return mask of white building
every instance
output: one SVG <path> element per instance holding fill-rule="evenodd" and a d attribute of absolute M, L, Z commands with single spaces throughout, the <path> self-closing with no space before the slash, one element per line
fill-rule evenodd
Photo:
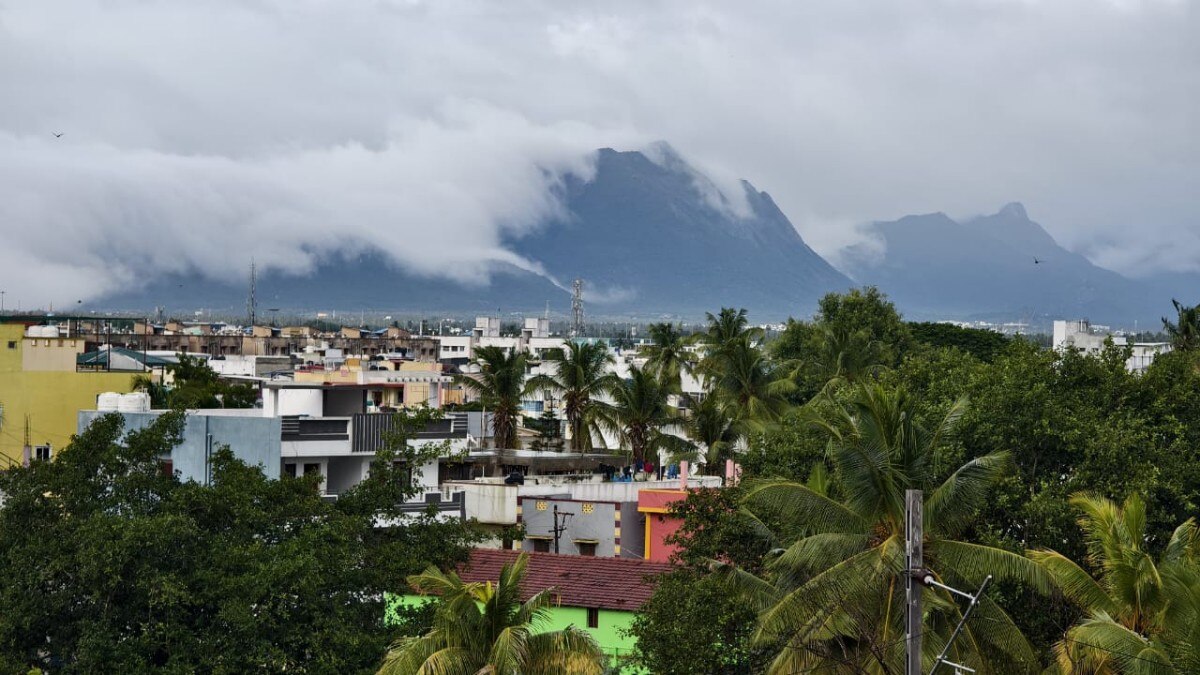
<path fill-rule="evenodd" d="M 1099 354 L 1104 348 L 1105 341 L 1110 338 L 1115 346 L 1122 347 L 1129 346 L 1133 352 L 1126 362 L 1126 368 L 1132 372 L 1144 372 L 1157 355 L 1171 350 L 1170 344 L 1165 342 L 1143 343 L 1129 343 L 1127 336 L 1112 333 L 1104 327 L 1094 327 L 1086 320 L 1055 320 L 1053 324 L 1052 346 L 1055 350 L 1060 351 L 1070 348 L 1078 349 L 1087 354 Z"/>

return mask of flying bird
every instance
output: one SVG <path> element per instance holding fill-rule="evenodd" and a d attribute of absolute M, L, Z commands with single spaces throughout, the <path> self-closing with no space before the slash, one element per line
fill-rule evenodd
<path fill-rule="evenodd" d="M 64 135 L 65 132 L 56 132 L 58 133 L 53 133 L 54 137 L 57 138 L 58 138 Z"/>
<path fill-rule="evenodd" d="M 1035 257 L 1034 256 L 1034 261 L 1035 265 L 1040 264 L 1043 262 L 1039 259 Z"/>

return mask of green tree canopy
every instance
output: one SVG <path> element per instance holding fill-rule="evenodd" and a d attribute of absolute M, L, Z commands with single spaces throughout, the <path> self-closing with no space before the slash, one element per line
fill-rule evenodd
<path fill-rule="evenodd" d="M 758 644 L 782 643 L 767 673 L 787 673 L 826 668 L 863 672 L 900 672 L 903 655 L 904 491 L 909 488 L 925 489 L 926 565 L 942 582 L 961 587 L 977 587 L 986 573 L 1049 590 L 1047 575 L 1023 556 L 958 539 L 969 527 L 995 482 L 1010 468 L 1010 457 L 1002 452 L 980 457 L 958 467 L 945 480 L 936 480 L 936 451 L 961 417 L 966 402 L 958 404 L 929 429 L 917 422 L 912 399 L 901 389 L 889 390 L 877 385 L 860 385 L 846 404 L 812 421 L 828 436 L 833 472 L 829 477 L 819 467 L 806 485 L 792 481 L 747 481 L 745 502 L 749 511 L 777 521 L 776 536 L 787 548 L 769 562 L 762 578 L 745 571 L 728 571 L 728 578 L 761 612 L 755 638 Z M 1004 672 L 1012 664 L 1028 669 L 1036 667 L 1037 655 L 1006 613 L 986 596 L 976 611 L 986 629 L 968 625 L 963 639 L 953 645 L 950 657 L 984 672 Z M 960 610 L 949 595 L 926 588 L 926 668 L 947 638 Z"/>
<path fill-rule="evenodd" d="M 1164 330 L 1170 338 L 1173 348 L 1180 351 L 1194 351 L 1200 348 L 1200 305 L 1188 306 L 1181 303 L 1177 300 L 1171 299 L 1176 312 L 1176 317 L 1174 321 L 1164 317 L 1162 321 Z"/>
<path fill-rule="evenodd" d="M 432 516 L 403 520 L 396 508 L 398 498 L 416 493 L 396 464 L 417 459 L 406 447 L 385 450 L 374 460 L 370 477 L 335 503 L 322 500 L 315 477 L 270 480 L 223 449 L 214 453 L 211 485 L 185 482 L 162 472 L 160 460 L 180 438 L 184 414 L 168 413 L 146 428 L 125 434 L 121 415 L 102 416 L 51 461 L 0 472 L 0 557 L 7 569 L 0 577 L 0 672 L 26 672 L 31 668 L 64 673 L 125 672 L 254 672 L 361 673 L 373 670 L 392 633 L 382 625 L 384 592 L 403 586 L 405 576 L 433 564 L 449 564 L 464 557 L 470 534 L 462 524 L 437 522 Z M 377 528 L 380 518 L 396 526 Z"/>
<path fill-rule="evenodd" d="M 178 363 L 166 367 L 166 371 L 172 377 L 169 384 L 156 383 L 149 376 L 135 376 L 134 388 L 149 393 L 153 407 L 160 409 L 252 408 L 258 399 L 256 388 L 250 383 L 234 383 L 220 377 L 204 359 L 183 354 Z"/>
<path fill-rule="evenodd" d="M 1200 532 L 1191 518 L 1175 529 L 1158 560 L 1147 550 L 1146 503 L 1136 494 L 1131 495 L 1122 506 L 1102 497 L 1081 494 L 1071 498 L 1071 504 L 1082 514 L 1079 523 L 1085 533 L 1088 550 L 1087 563 L 1100 575 L 1095 578 L 1073 560 L 1051 550 L 1032 551 L 1028 554 L 1052 576 L 1068 598 L 1084 609 L 1085 617 L 1069 629 L 1055 648 L 1057 668 L 1066 675 L 1101 675 L 1109 673 L 1173 673 L 1196 672 L 1200 667 L 1200 554 Z"/>

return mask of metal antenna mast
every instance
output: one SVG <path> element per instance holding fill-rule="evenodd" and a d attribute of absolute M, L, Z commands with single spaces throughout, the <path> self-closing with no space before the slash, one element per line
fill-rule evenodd
<path fill-rule="evenodd" d="M 571 337 L 581 337 L 583 332 L 583 301 L 582 297 L 583 283 L 582 279 L 577 278 L 573 281 L 572 288 L 572 316 L 573 314 L 571 333 Z"/>
<path fill-rule="evenodd" d="M 924 631 L 921 596 L 924 587 L 935 588 L 968 600 L 968 606 L 961 614 L 956 626 L 930 668 L 928 675 L 933 675 L 942 664 L 952 667 L 957 675 L 976 672 L 973 668 L 951 661 L 947 657 L 954 642 L 960 634 L 993 578 L 991 574 L 987 575 L 978 590 L 973 594 L 953 588 L 939 582 L 931 571 L 923 567 L 923 492 L 919 490 L 906 490 L 905 496 L 906 502 L 905 536 L 906 544 L 906 648 L 905 675 L 922 675 L 922 635 Z"/>
<path fill-rule="evenodd" d="M 922 675 L 922 645 L 923 619 L 921 598 L 922 590 L 921 582 L 925 573 L 923 569 L 923 492 L 919 490 L 906 490 L 905 496 L 906 504 L 905 534 L 906 552 L 906 615 L 905 624 L 906 648 L 905 675 Z"/>
<path fill-rule="evenodd" d="M 256 293 L 256 267 L 254 259 L 252 258 L 249 277 L 249 292 L 247 305 L 249 324 L 252 328 L 256 323 L 256 312 L 257 308 Z"/>

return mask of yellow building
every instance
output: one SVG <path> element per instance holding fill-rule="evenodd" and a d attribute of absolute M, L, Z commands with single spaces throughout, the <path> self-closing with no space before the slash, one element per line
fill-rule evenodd
<path fill-rule="evenodd" d="M 78 410 L 95 408 L 98 394 L 109 391 L 129 393 L 135 372 L 78 372 L 76 364 L 77 356 L 85 352 L 85 341 L 81 338 L 67 338 L 45 335 L 31 336 L 26 323 L 9 320 L 0 320 L 0 467 L 22 462 L 27 420 L 31 446 L 50 446 L 51 454 L 67 445 L 76 428 Z"/>

